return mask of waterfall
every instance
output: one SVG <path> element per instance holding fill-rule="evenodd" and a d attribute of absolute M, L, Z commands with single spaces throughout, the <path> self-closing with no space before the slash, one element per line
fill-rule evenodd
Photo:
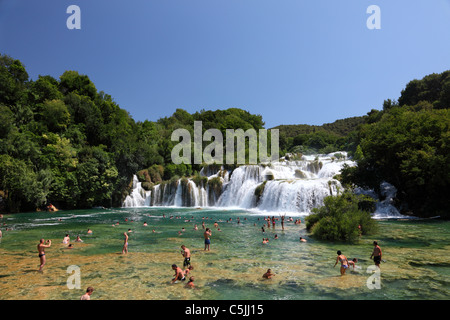
<path fill-rule="evenodd" d="M 280 161 L 262 165 L 243 165 L 238 167 L 231 172 L 218 165 L 205 166 L 199 173 L 202 180 L 183 178 L 173 181 L 166 181 L 154 186 L 151 191 L 143 191 L 137 178 L 133 176 L 133 191 L 124 201 L 123 207 L 138 206 L 166 206 L 189 207 L 206 207 L 210 206 L 227 207 L 253 208 L 264 211 L 309 213 L 312 209 L 322 205 L 325 197 L 331 195 L 336 195 L 341 187 L 340 182 L 332 178 L 342 170 L 343 164 L 354 165 L 354 161 L 344 160 L 347 156 L 345 152 L 340 152 L 341 159 L 336 159 L 335 154 L 304 156 L 299 160 L 290 160 L 280 159 Z"/>
<path fill-rule="evenodd" d="M 138 181 L 137 175 L 133 175 L 133 186 L 132 193 L 126 197 L 126 198 L 123 204 L 123 207 L 136 207 L 149 206 L 150 204 L 151 195 L 151 191 L 146 191 L 146 190 L 142 188 L 142 183 Z"/>

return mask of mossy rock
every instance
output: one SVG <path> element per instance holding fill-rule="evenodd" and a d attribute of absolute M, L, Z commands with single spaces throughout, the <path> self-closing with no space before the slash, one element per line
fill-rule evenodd
<path fill-rule="evenodd" d="M 298 169 L 296 170 L 295 171 L 295 176 L 296 178 L 305 179 L 307 178 L 306 174 L 302 171 Z"/>
<path fill-rule="evenodd" d="M 145 169 L 137 172 L 137 175 L 139 182 L 152 182 L 151 178 L 147 169 Z"/>
<path fill-rule="evenodd" d="M 190 179 L 198 186 L 196 187 L 206 187 L 206 186 L 208 182 L 208 178 L 205 176 L 196 175 Z"/>
<path fill-rule="evenodd" d="M 144 190 L 149 191 L 151 191 L 154 186 L 154 184 L 150 182 L 142 182 L 141 186 Z"/>
<path fill-rule="evenodd" d="M 216 194 L 220 194 L 222 190 L 222 187 L 223 183 L 221 178 L 219 177 L 214 177 L 216 178 L 209 179 L 207 184 L 210 188 L 214 190 Z"/>
<path fill-rule="evenodd" d="M 273 173 L 268 173 L 270 174 L 266 174 L 264 177 L 266 181 L 274 180 L 274 176 Z"/>
<path fill-rule="evenodd" d="M 256 198 L 256 203 L 258 204 L 264 192 L 265 186 L 267 182 L 268 181 L 264 181 L 264 182 L 257 186 L 254 192 L 254 194 Z"/>

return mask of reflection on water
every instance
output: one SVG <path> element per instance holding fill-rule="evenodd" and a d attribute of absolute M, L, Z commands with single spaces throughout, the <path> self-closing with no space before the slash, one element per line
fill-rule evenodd
<path fill-rule="evenodd" d="M 79 299 L 89 285 L 95 288 L 92 299 L 140 300 L 145 299 L 210 299 L 214 300 L 301 299 L 449 299 L 449 222 L 434 220 L 380 221 L 379 234 L 364 238 L 356 245 L 320 242 L 309 237 L 304 225 L 286 221 L 283 232 L 278 220 L 275 230 L 266 226 L 264 234 L 260 229 L 264 222 L 264 215 L 241 210 L 170 208 L 133 208 L 131 209 L 60 211 L 56 213 L 30 213 L 4 216 L 1 221 L 3 234 L 0 244 L 0 283 L 1 299 Z M 183 243 L 191 250 L 196 289 L 185 289 L 183 283 L 170 284 L 173 275 L 172 264 L 184 264 L 180 248 Z M 374 263 L 370 259 L 373 240 L 378 240 L 382 248 L 384 261 L 381 266 L 381 289 L 369 289 L 365 283 L 371 274 L 366 269 Z M 348 269 L 346 276 L 340 277 L 339 266 L 333 267 L 338 249 L 349 258 L 358 258 L 357 270 Z M 52 246 L 46 250 L 47 263 L 42 274 L 38 272 L 39 260 L 36 247 L 40 238 L 52 239 Z M 80 267 L 81 289 L 68 289 L 67 282 L 70 275 L 66 269 L 72 264 Z M 212 230 L 211 251 L 204 251 L 202 222 Z M 133 230 L 129 235 L 129 253 L 122 256 L 123 232 Z M 68 232 L 75 249 L 67 249 L 61 240 Z M 269 280 L 262 279 L 262 275 L 269 268 L 277 275 Z M 299 243 L 299 236 L 309 239 L 307 243 Z M 83 243 L 73 242 L 78 234 Z M 269 244 L 262 244 L 262 238 L 269 238 Z M 213 225 L 216 220 L 219 225 L 220 233 Z M 6 226 L 14 230 L 5 232 Z M 88 228 L 94 233 L 87 235 Z M 196 223 L 199 230 L 192 229 Z"/>

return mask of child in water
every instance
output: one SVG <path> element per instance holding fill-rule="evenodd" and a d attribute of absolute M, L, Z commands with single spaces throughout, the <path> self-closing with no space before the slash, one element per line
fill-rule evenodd
<path fill-rule="evenodd" d="M 189 266 L 184 272 L 185 275 L 187 275 L 195 268 L 191 265 L 189 265 Z"/>
<path fill-rule="evenodd" d="M 187 288 L 195 288 L 194 282 L 194 278 L 195 277 L 191 276 L 185 286 Z"/>
<path fill-rule="evenodd" d="M 348 265 L 353 267 L 353 269 L 354 271 L 356 267 L 357 269 L 356 263 L 358 262 L 357 258 L 353 258 L 353 259 L 348 261 Z"/>
<path fill-rule="evenodd" d="M 268 279 L 270 279 L 274 276 L 276 275 L 272 273 L 271 269 L 268 269 L 266 273 L 263 274 L 263 278 Z"/>

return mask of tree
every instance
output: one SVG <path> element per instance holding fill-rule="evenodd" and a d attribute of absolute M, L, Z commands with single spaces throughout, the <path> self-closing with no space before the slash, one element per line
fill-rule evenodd
<path fill-rule="evenodd" d="M 362 150 L 360 145 L 358 145 L 354 154 L 353 159 L 353 160 L 357 161 L 361 161 L 364 157 Z"/>
<path fill-rule="evenodd" d="M 49 101 L 47 100 L 44 104 L 42 115 L 45 122 L 49 130 L 55 132 L 59 132 L 67 128 L 67 127 L 70 122 L 70 114 L 67 107 L 62 100 L 53 100 Z"/>
<path fill-rule="evenodd" d="M 318 208 L 314 208 L 312 213 L 306 219 L 306 224 L 307 230 L 311 232 L 313 237 L 323 240 L 353 242 L 357 241 L 361 235 L 371 234 L 375 232 L 377 228 L 376 221 L 372 219 L 370 211 L 374 209 L 373 200 L 366 196 L 359 196 L 347 191 L 342 194 L 337 196 L 329 196 L 324 199 L 324 206 Z"/>
<path fill-rule="evenodd" d="M 22 103 L 24 98 L 26 97 L 26 83 L 29 77 L 22 63 L 18 60 L 16 60 L 6 55 L 0 55 L 0 103 L 3 103 L 7 105 L 13 105 L 16 103 Z"/>
<path fill-rule="evenodd" d="M 94 85 L 90 80 L 88 76 L 84 75 L 80 75 L 77 71 L 66 71 L 60 76 L 60 80 L 59 87 L 61 92 L 65 95 L 72 92 L 82 96 L 86 96 L 93 99 L 97 96 L 97 91 Z"/>
<path fill-rule="evenodd" d="M 449 194 L 450 178 L 450 109 L 432 110 L 423 109 L 415 111 L 405 108 L 396 107 L 385 113 L 379 122 L 365 126 L 362 130 L 362 138 L 360 144 L 364 157 L 358 160 L 357 168 L 345 168 L 342 172 L 343 181 L 347 183 L 351 182 L 360 186 L 378 189 L 381 182 L 386 181 L 392 184 L 398 189 L 397 196 L 402 205 L 402 211 L 421 216 L 440 215 L 444 217 L 448 216 L 448 207 L 450 203 L 447 197 L 442 195 Z"/>

